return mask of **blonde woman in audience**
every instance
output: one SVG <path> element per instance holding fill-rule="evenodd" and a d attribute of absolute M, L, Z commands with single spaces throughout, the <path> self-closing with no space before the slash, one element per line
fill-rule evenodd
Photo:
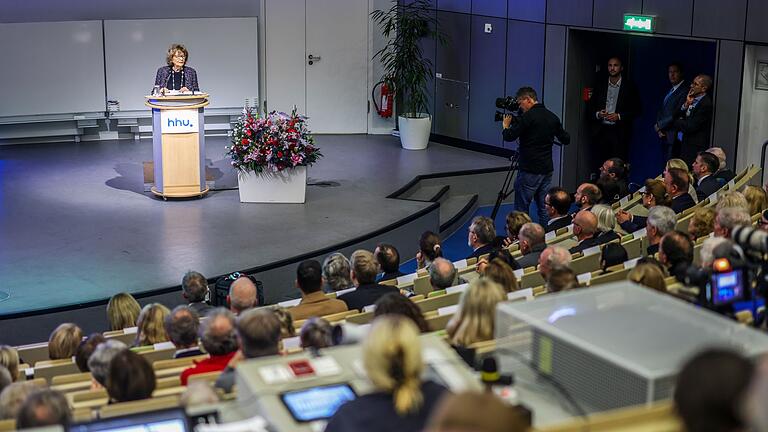
<path fill-rule="evenodd" d="M 474 343 L 492 339 L 494 335 L 494 327 L 495 311 L 497 304 L 506 299 L 506 293 L 500 285 L 485 277 L 481 277 L 472 281 L 467 289 L 462 295 L 459 305 L 459 309 L 447 325 L 448 341 L 455 346 L 465 347 Z"/>
<path fill-rule="evenodd" d="M 145 306 L 141 311 L 137 320 L 137 326 L 138 328 L 134 346 L 138 347 L 142 346 L 146 346 L 168 341 L 164 326 L 164 320 L 170 313 L 169 309 L 163 305 L 158 303 L 152 303 Z"/>
<path fill-rule="evenodd" d="M 698 197 L 694 187 L 695 181 L 691 173 L 690 174 L 690 169 L 687 163 L 681 159 L 675 158 L 669 160 L 666 165 L 665 171 L 671 168 L 677 168 L 682 169 L 688 173 L 689 181 L 689 194 L 693 198 L 694 202 L 698 202 Z"/>
<path fill-rule="evenodd" d="M 498 283 L 507 293 L 515 291 L 518 289 L 518 282 L 513 270 L 505 261 L 500 258 L 494 258 L 485 266 L 482 275 L 494 282 Z"/>
<path fill-rule="evenodd" d="M 16 348 L 6 345 L 0 345 L 0 365 L 4 366 L 10 373 L 11 377 L 14 382 L 18 380 L 19 374 L 19 364 L 20 364 L 18 352 Z"/>
<path fill-rule="evenodd" d="M 50 360 L 71 359 L 76 353 L 78 347 L 83 337 L 83 332 L 77 325 L 70 323 L 63 323 L 56 328 L 51 334 L 49 338 L 48 345 L 49 356 Z"/>
<path fill-rule="evenodd" d="M 704 207 L 696 210 L 689 221 L 688 232 L 694 240 L 707 236 L 713 232 L 716 213 L 714 209 L 710 207 Z"/>
<path fill-rule="evenodd" d="M 137 319 L 141 310 L 140 306 L 136 300 L 129 293 L 118 293 L 110 298 L 107 308 L 107 316 L 110 326 L 110 330 L 121 330 L 125 328 L 135 327 Z"/>
<path fill-rule="evenodd" d="M 363 365 L 369 379 L 373 385 L 375 392 L 361 396 L 342 405 L 328 422 L 325 432 L 377 432 L 381 431 L 418 432 L 423 430 L 430 415 L 440 399 L 447 393 L 447 389 L 440 385 L 431 381 L 421 381 L 424 364 L 418 330 L 411 320 L 405 317 L 394 315 L 385 315 L 375 319 L 368 335 L 363 344 Z"/>
<path fill-rule="evenodd" d="M 729 191 L 724 193 L 718 197 L 718 201 L 716 205 L 716 210 L 720 210 L 724 208 L 733 207 L 744 209 L 745 211 L 749 211 L 749 205 L 745 197 L 741 192 L 735 191 Z"/>
<path fill-rule="evenodd" d="M 631 270 L 627 276 L 628 280 L 645 286 L 660 292 L 667 292 L 666 283 L 664 279 L 664 275 L 658 267 L 652 264 L 639 264 Z"/>
<path fill-rule="evenodd" d="M 768 208 L 768 194 L 762 188 L 752 185 L 746 185 L 743 191 L 743 194 L 748 204 L 749 212 L 750 216 L 753 216 L 759 213 L 761 213 Z"/>

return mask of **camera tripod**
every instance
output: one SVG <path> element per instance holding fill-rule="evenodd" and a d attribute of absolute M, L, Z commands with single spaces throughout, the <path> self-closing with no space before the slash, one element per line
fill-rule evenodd
<path fill-rule="evenodd" d="M 495 219 L 503 201 L 511 195 L 514 189 L 512 181 L 514 177 L 515 173 L 518 169 L 519 153 L 514 150 L 512 156 L 509 157 L 510 163 L 506 176 L 501 188 L 498 193 L 496 202 L 490 216 L 493 221 Z"/>

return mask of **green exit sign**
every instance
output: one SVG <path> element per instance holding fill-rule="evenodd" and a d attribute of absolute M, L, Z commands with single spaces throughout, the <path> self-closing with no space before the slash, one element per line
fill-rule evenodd
<path fill-rule="evenodd" d="M 656 17 L 651 15 L 646 15 L 624 14 L 623 23 L 623 29 L 629 31 L 652 33 L 656 31 Z"/>

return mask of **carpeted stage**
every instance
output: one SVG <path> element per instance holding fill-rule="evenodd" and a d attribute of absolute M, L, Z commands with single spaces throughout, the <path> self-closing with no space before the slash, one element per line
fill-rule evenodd
<path fill-rule="evenodd" d="M 316 137 L 324 157 L 309 171 L 306 204 L 240 204 L 236 187 L 236 176 L 225 157 L 226 137 L 207 137 L 207 171 L 214 180 L 213 189 L 204 199 L 164 201 L 145 191 L 142 162 L 152 160 L 151 140 L 122 140 L 118 141 L 0 146 L 0 318 L 20 317 L 39 311 L 63 310 L 91 302 L 100 302 L 119 292 L 143 293 L 179 285 L 182 274 L 193 268 L 210 277 L 238 270 L 264 266 L 344 243 L 396 224 L 432 206 L 427 202 L 385 198 L 418 175 L 506 166 L 506 159 L 432 143 L 426 152 L 402 151 L 396 138 L 385 136 L 346 135 Z M 413 251 L 404 251 L 406 260 Z"/>

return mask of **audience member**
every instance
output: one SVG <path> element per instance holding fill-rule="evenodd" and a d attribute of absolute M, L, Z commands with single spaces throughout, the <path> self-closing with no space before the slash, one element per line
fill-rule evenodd
<path fill-rule="evenodd" d="M 760 217 L 757 221 L 757 227 L 762 230 L 764 231 L 768 231 L 768 210 L 766 210 L 762 212 Z"/>
<path fill-rule="evenodd" d="M 688 268 L 693 264 L 693 243 L 690 238 L 686 233 L 679 231 L 671 231 L 663 236 L 659 250 L 659 260 L 668 270 L 669 274 L 675 276 L 677 280 L 683 282 Z"/>
<path fill-rule="evenodd" d="M 17 381 L 8 386 L 0 392 L 0 420 L 6 420 L 15 419 L 22 405 L 29 395 L 40 389 L 40 385 L 32 381 Z"/>
<path fill-rule="evenodd" d="M 296 275 L 295 286 L 300 290 L 302 297 L 299 304 L 287 310 L 294 321 L 302 320 L 314 316 L 322 316 L 347 311 L 347 304 L 338 299 L 328 297 L 322 292 L 323 281 L 321 265 L 317 260 L 307 260 L 300 263 L 297 269 Z"/>
<path fill-rule="evenodd" d="M 137 320 L 137 332 L 134 344 L 135 347 L 145 346 L 168 341 L 168 338 L 165 332 L 164 326 L 164 322 L 166 318 L 170 313 L 169 309 L 163 305 L 158 303 L 151 303 L 144 306 Z"/>
<path fill-rule="evenodd" d="M 504 402 L 494 394 L 489 392 L 472 392 L 466 391 L 455 395 L 449 395 L 441 400 L 430 419 L 424 431 L 431 432 L 524 432 L 530 430 L 517 408 Z"/>
<path fill-rule="evenodd" d="M 519 241 L 519 249 L 522 254 L 516 261 L 521 268 L 536 266 L 541 252 L 546 248 L 545 235 L 545 231 L 542 226 L 536 223 L 531 222 L 523 225 L 520 230 L 518 235 Z"/>
<path fill-rule="evenodd" d="M 0 366 L 0 394 L 7 387 L 11 385 L 13 382 L 13 378 L 12 380 L 11 374 L 8 370 L 8 369 L 1 365 Z"/>
<path fill-rule="evenodd" d="M 748 211 L 751 216 L 761 213 L 767 209 L 768 209 L 768 195 L 765 190 L 760 187 L 752 185 L 747 185 L 744 189 L 743 194 L 748 204 Z"/>
<path fill-rule="evenodd" d="M 640 258 L 639 258 L 636 264 L 637 265 L 645 264 L 649 264 L 655 266 L 661 273 L 665 278 L 669 276 L 665 267 L 665 266 L 660 263 L 659 260 L 652 256 L 645 256 Z"/>
<path fill-rule="evenodd" d="M 573 233 L 579 243 L 568 250 L 572 254 L 573 254 L 598 245 L 598 241 L 595 237 L 597 230 L 597 217 L 590 210 L 582 210 L 577 213 L 573 221 Z"/>
<path fill-rule="evenodd" d="M 27 429 L 58 425 L 67 426 L 71 420 L 71 415 L 68 402 L 65 396 L 60 391 L 49 389 L 39 389 L 30 394 L 22 404 L 16 417 L 16 427 L 19 429 Z"/>
<path fill-rule="evenodd" d="M 546 233 L 566 227 L 572 223 L 572 216 L 568 213 L 573 200 L 570 194 L 562 188 L 558 187 L 554 187 L 550 189 L 545 197 L 545 205 L 549 218 L 545 229 Z"/>
<path fill-rule="evenodd" d="M 296 330 L 294 326 L 294 321 L 292 316 L 288 309 L 281 306 L 277 306 L 272 309 L 275 314 L 280 322 L 281 330 L 281 339 L 291 338 L 296 336 Z"/>
<path fill-rule="evenodd" d="M 402 295 L 394 293 L 390 293 L 381 297 L 375 304 L 374 315 L 374 319 L 380 316 L 387 315 L 399 315 L 404 316 L 412 320 L 421 333 L 425 333 L 429 332 L 429 328 L 421 310 L 415 303 Z"/>
<path fill-rule="evenodd" d="M 707 238 L 702 244 L 700 251 L 699 260 L 699 264 L 701 268 L 706 269 L 711 269 L 715 258 L 714 255 L 714 250 L 720 245 L 726 243 L 732 243 L 731 241 L 723 237 L 713 237 L 711 238 Z"/>
<path fill-rule="evenodd" d="M 434 258 L 428 272 L 429 276 L 429 280 L 433 291 L 442 290 L 455 285 L 457 281 L 457 270 L 451 261 L 442 258 Z"/>
<path fill-rule="evenodd" d="M 299 333 L 300 337 L 300 345 L 302 349 L 315 351 L 333 346 L 333 340 L 332 336 L 333 328 L 327 320 L 319 317 L 311 317 L 303 324 Z"/>
<path fill-rule="evenodd" d="M 188 308 L 196 312 L 198 316 L 205 316 L 207 312 L 214 308 L 206 301 L 209 294 L 208 283 L 206 278 L 201 273 L 194 271 L 189 271 L 183 276 L 181 285 L 183 298 L 189 303 Z"/>
<path fill-rule="evenodd" d="M 751 219 L 749 213 L 744 208 L 734 207 L 725 207 L 727 208 L 718 209 L 715 219 L 713 232 L 716 237 L 721 237 L 730 238 L 733 228 L 740 226 L 747 226 L 751 224 Z"/>
<path fill-rule="evenodd" d="M 668 207 L 660 206 L 656 206 L 649 211 L 648 217 L 646 223 L 646 230 L 648 241 L 647 255 L 652 256 L 658 252 L 660 243 L 663 236 L 674 229 L 676 224 L 676 216 L 673 210 Z"/>
<path fill-rule="evenodd" d="M 589 183 L 582 183 L 577 189 L 574 198 L 575 203 L 577 207 L 577 213 L 583 210 L 590 211 L 592 207 L 600 202 L 602 198 L 600 190 L 595 184 Z"/>
<path fill-rule="evenodd" d="M 0 365 L 5 367 L 9 371 L 14 382 L 18 380 L 19 376 L 19 366 L 20 362 L 19 359 L 18 352 L 15 348 L 8 345 L 0 345 Z"/>
<path fill-rule="evenodd" d="M 164 328 L 168 338 L 176 348 L 173 358 L 180 358 L 196 356 L 203 354 L 198 345 L 198 335 L 200 320 L 196 310 L 189 306 L 179 305 L 164 319 Z"/>
<path fill-rule="evenodd" d="M 231 283 L 229 293 L 227 297 L 227 302 L 232 313 L 239 315 L 244 311 L 259 305 L 258 303 L 257 287 L 249 277 L 242 276 Z"/>
<path fill-rule="evenodd" d="M 497 259 L 497 258 L 501 260 L 514 270 L 522 269 L 518 263 L 512 256 L 509 250 L 504 248 L 498 249 L 500 250 L 495 250 L 485 257 L 478 260 L 477 267 L 477 273 L 483 276 L 485 268 L 492 260 Z M 460 277 L 458 283 L 462 283 L 463 279 Z"/>
<path fill-rule="evenodd" d="M 688 233 L 695 239 L 707 236 L 714 231 L 714 222 L 716 213 L 714 209 L 710 207 L 703 207 L 695 210 L 689 222 L 688 229 Z"/>
<path fill-rule="evenodd" d="M 121 350 L 115 354 L 110 363 L 106 383 L 106 389 L 111 402 L 117 403 L 147 399 L 151 397 L 156 387 L 156 378 L 153 367 L 149 363 L 144 357 L 129 350 Z"/>
<path fill-rule="evenodd" d="M 416 255 L 417 267 L 419 269 L 428 269 L 433 261 L 437 258 L 442 257 L 442 253 L 440 239 L 438 235 L 431 231 L 425 231 L 421 236 L 419 242 L 419 250 Z"/>
<path fill-rule="evenodd" d="M 328 422 L 325 432 L 355 432 L 364 430 L 372 432 L 384 431 L 419 432 L 423 430 L 430 415 L 437 403 L 447 391 L 444 387 L 431 381 L 421 381 L 424 364 L 418 330 L 412 321 L 396 315 L 378 317 L 374 322 L 370 332 L 363 344 L 363 363 L 366 373 L 374 388 L 373 392 L 359 397 L 342 405 Z"/>
<path fill-rule="evenodd" d="M 95 350 L 98 345 L 106 341 L 106 338 L 100 333 L 93 333 L 81 341 L 76 351 L 75 358 L 75 362 L 77 365 L 80 372 L 89 372 L 88 364 L 88 360 Z"/>
<path fill-rule="evenodd" d="M 484 276 L 492 281 L 497 283 L 508 293 L 518 290 L 518 282 L 513 270 L 506 262 L 499 258 L 495 258 L 490 261 L 483 274 Z"/>
<path fill-rule="evenodd" d="M 539 264 L 538 268 L 541 275 L 545 281 L 548 280 L 550 273 L 554 270 L 568 267 L 571 264 L 572 258 L 571 254 L 563 247 L 554 245 L 546 248 L 539 257 Z"/>
<path fill-rule="evenodd" d="M 747 430 L 744 405 L 755 370 L 753 363 L 742 355 L 730 350 L 712 347 L 697 354 L 685 363 L 678 375 L 673 398 L 675 410 L 681 419 L 687 432 L 729 432 Z"/>
<path fill-rule="evenodd" d="M 656 265 L 648 263 L 636 265 L 628 274 L 627 278 L 628 280 L 655 290 L 661 292 L 667 292 L 665 279 L 661 269 Z"/>
<path fill-rule="evenodd" d="M 122 330 L 126 328 L 135 327 L 141 308 L 137 301 L 129 293 L 118 293 L 110 298 L 107 307 L 107 316 L 110 326 L 110 330 Z"/>
<path fill-rule="evenodd" d="M 724 208 L 733 207 L 744 209 L 747 213 L 749 209 L 749 204 L 746 199 L 744 195 L 740 192 L 736 191 L 728 191 L 719 195 L 718 201 L 715 208 L 718 211 Z"/>
<path fill-rule="evenodd" d="M 628 260 L 628 252 L 620 243 L 609 243 L 603 247 L 601 255 L 600 264 L 604 274 L 606 273 L 608 268 L 617 265 L 621 264 Z"/>
<path fill-rule="evenodd" d="M 466 258 L 476 258 L 489 253 L 494 249 L 493 243 L 496 236 L 495 226 L 493 220 L 484 216 L 476 216 L 472 221 L 468 231 L 468 244 L 474 251 Z"/>
<path fill-rule="evenodd" d="M 200 338 L 203 348 L 211 356 L 206 359 L 195 361 L 193 366 L 184 370 L 181 374 L 181 385 L 187 385 L 189 377 L 193 375 L 224 370 L 237 351 L 238 347 L 237 337 L 235 331 L 235 314 L 223 308 L 216 308 L 207 314 L 207 319 L 200 323 Z M 279 322 L 277 325 L 279 333 Z"/>
<path fill-rule="evenodd" d="M 232 392 L 235 382 L 235 369 L 241 360 L 274 355 L 278 355 L 281 338 L 281 328 L 279 320 L 272 310 L 266 309 L 252 309 L 245 312 L 238 318 L 236 328 L 236 337 L 234 337 L 235 330 L 232 330 L 235 348 L 232 352 L 231 360 L 221 366 L 222 373 L 216 381 L 216 387 L 221 389 L 228 393 Z M 239 344 L 239 351 L 236 350 Z"/>
<path fill-rule="evenodd" d="M 722 185 L 718 179 L 713 174 L 718 170 L 719 162 L 716 156 L 708 152 L 703 151 L 698 153 L 693 164 L 693 171 L 697 180 L 695 189 L 699 200 L 703 200 L 719 190 Z"/>
<path fill-rule="evenodd" d="M 545 287 L 549 293 L 553 293 L 563 291 L 579 288 L 579 284 L 577 276 L 573 270 L 569 268 L 560 268 L 558 269 L 552 270 L 548 278 L 545 283 Z"/>
<path fill-rule="evenodd" d="M 615 203 L 620 201 L 620 199 L 625 195 L 621 195 L 622 185 L 615 180 L 605 177 L 600 177 L 595 184 L 600 190 L 601 199 L 598 203 L 611 206 Z"/>
<path fill-rule="evenodd" d="M 400 263 L 400 255 L 396 248 L 392 244 L 379 243 L 374 250 L 374 255 L 378 263 L 382 273 L 377 276 L 377 282 L 381 282 L 397 278 L 405 274 L 399 271 Z"/>
<path fill-rule="evenodd" d="M 736 175 L 733 171 L 727 168 L 727 163 L 726 156 L 722 148 L 718 147 L 710 147 L 707 151 L 715 155 L 718 159 L 719 164 L 718 169 L 714 176 L 721 180 L 722 183 L 726 183 L 734 179 Z"/>
<path fill-rule="evenodd" d="M 664 174 L 664 181 L 667 193 L 671 200 L 671 208 L 676 213 L 680 213 L 689 208 L 694 206 L 696 203 L 688 191 L 689 187 L 689 174 L 684 170 L 677 168 L 669 168 Z"/>
<path fill-rule="evenodd" d="M 617 185 L 617 196 L 613 201 L 617 201 L 621 198 L 629 194 L 628 183 L 628 166 L 621 158 L 611 158 L 606 160 L 600 168 L 600 180 L 609 181 Z"/>
<path fill-rule="evenodd" d="M 467 290 L 463 292 L 459 304 L 458 310 L 448 323 L 446 328 L 449 342 L 453 345 L 460 347 L 466 347 L 476 342 L 485 341 L 494 338 L 494 328 L 495 310 L 498 303 L 506 300 L 506 293 L 500 285 L 485 278 L 480 278 L 472 281 Z"/>
<path fill-rule="evenodd" d="M 82 330 L 77 325 L 70 323 L 63 323 L 56 328 L 51 334 L 49 338 L 48 345 L 49 358 L 52 360 L 66 359 L 70 359 L 75 356 L 78 347 L 83 337 Z"/>
<path fill-rule="evenodd" d="M 367 306 L 373 304 L 383 295 L 392 292 L 400 292 L 396 287 L 375 284 L 375 280 L 378 268 L 372 253 L 365 250 L 357 250 L 352 254 L 351 261 L 352 264 L 351 277 L 356 289 L 339 297 L 339 300 L 345 302 L 349 310 L 362 310 Z"/>
<path fill-rule="evenodd" d="M 688 162 L 678 158 L 674 158 L 667 161 L 664 173 L 668 170 L 672 168 L 678 168 L 683 170 L 687 174 L 688 180 L 688 192 L 694 202 L 698 202 L 698 198 L 694 186 L 695 182 L 693 176 L 690 172 Z M 665 176 L 663 174 L 662 178 Z"/>
<path fill-rule="evenodd" d="M 507 215 L 505 223 L 505 229 L 507 237 L 504 241 L 504 246 L 508 246 L 518 241 L 519 232 L 523 225 L 532 221 L 528 214 L 520 211 L 512 211 Z"/>
<path fill-rule="evenodd" d="M 91 390 L 98 390 L 106 387 L 109 370 L 112 359 L 119 353 L 128 349 L 127 345 L 120 341 L 115 339 L 110 339 L 98 345 L 88 360 L 88 367 L 91 373 Z"/>
<path fill-rule="evenodd" d="M 351 268 L 351 263 L 342 253 L 332 253 L 323 261 L 323 277 L 325 284 L 324 292 L 333 292 L 352 288 L 353 284 L 350 276 Z"/>
<path fill-rule="evenodd" d="M 646 209 L 650 209 L 658 205 L 663 206 L 669 206 L 671 202 L 666 193 L 666 188 L 663 181 L 655 179 L 647 179 L 644 184 L 645 189 L 642 193 L 642 204 Z M 619 210 L 616 215 L 617 221 L 625 232 L 632 233 L 638 230 L 645 228 L 646 222 L 646 217 L 634 215 L 624 210 Z"/>
<path fill-rule="evenodd" d="M 620 239 L 620 235 L 615 231 L 617 223 L 616 217 L 611 206 L 604 204 L 594 205 L 591 211 L 597 218 L 597 233 L 595 237 L 598 244 L 603 244 Z"/>

